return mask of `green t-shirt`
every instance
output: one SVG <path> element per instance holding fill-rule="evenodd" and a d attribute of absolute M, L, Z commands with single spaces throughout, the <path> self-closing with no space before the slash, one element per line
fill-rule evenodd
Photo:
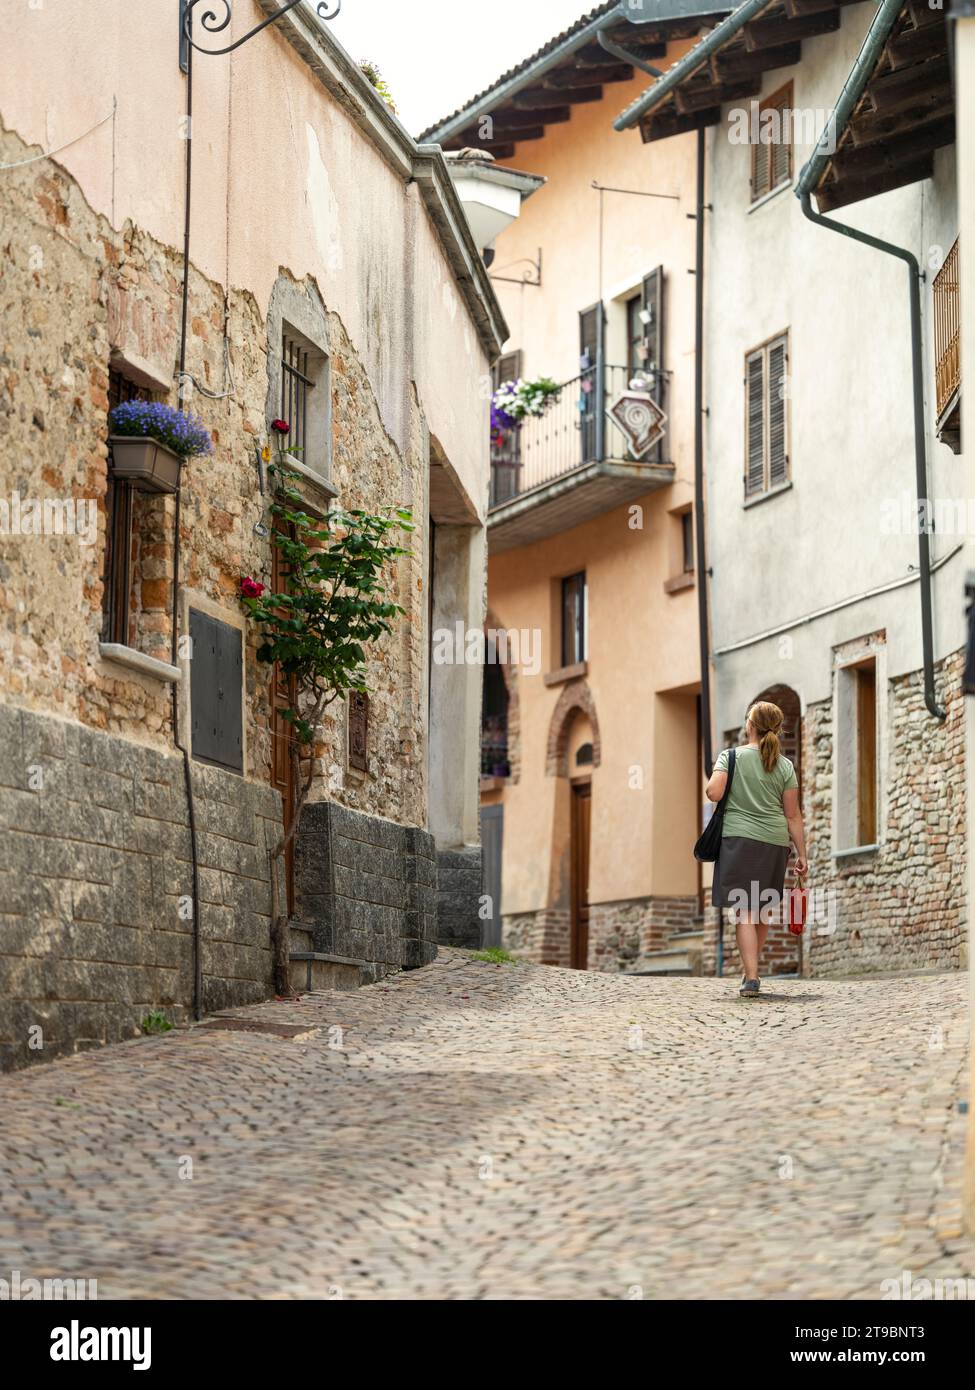
<path fill-rule="evenodd" d="M 781 796 L 785 790 L 799 788 L 793 764 L 781 755 L 770 774 L 765 771 L 758 747 L 746 746 L 737 749 L 734 780 L 724 816 L 723 835 L 743 837 L 783 846 L 791 844 Z M 719 753 L 714 770 L 728 771 L 729 749 Z"/>

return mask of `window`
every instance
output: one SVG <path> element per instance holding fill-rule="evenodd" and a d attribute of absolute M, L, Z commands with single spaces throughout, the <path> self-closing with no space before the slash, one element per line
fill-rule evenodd
<path fill-rule="evenodd" d="M 695 568 L 694 559 L 693 512 L 689 510 L 680 515 L 682 551 L 682 574 L 692 574 Z"/>
<path fill-rule="evenodd" d="M 285 322 L 282 331 L 280 417 L 290 425 L 290 431 L 284 442 L 285 451 L 300 464 L 319 476 L 327 478 L 330 472 L 331 441 L 330 436 L 330 415 L 331 411 L 327 355 L 310 340 Z"/>
<path fill-rule="evenodd" d="M 638 372 L 644 370 L 647 352 L 644 336 L 644 325 L 641 315 L 644 307 L 642 293 L 626 300 L 627 364 L 628 381 Z"/>
<path fill-rule="evenodd" d="M 562 579 L 562 634 L 561 663 L 563 668 L 579 665 L 587 659 L 587 588 L 585 572 L 581 572 Z"/>
<path fill-rule="evenodd" d="M 877 698 L 876 661 L 872 660 L 853 670 L 856 694 L 857 771 L 856 790 L 858 845 L 871 845 L 877 843 Z"/>
<path fill-rule="evenodd" d="M 580 416 L 579 420 L 580 438 L 580 462 L 587 462 L 603 458 L 603 415 L 605 400 L 604 362 L 605 358 L 605 310 L 601 302 L 580 313 L 579 318 L 580 344 Z"/>
<path fill-rule="evenodd" d="M 760 103 L 758 128 L 759 140 L 751 144 L 751 201 L 754 203 L 779 186 L 792 182 L 792 105 L 793 89 L 790 83 Z"/>
<path fill-rule="evenodd" d="M 842 854 L 875 847 L 884 839 L 883 797 L 885 754 L 883 731 L 885 718 L 886 680 L 885 634 L 877 634 L 853 641 L 835 650 L 834 728 L 834 852 Z"/>
<path fill-rule="evenodd" d="M 243 661 L 242 634 L 240 630 L 195 609 L 191 609 L 189 626 L 192 645 L 191 680 L 191 729 L 193 758 L 238 773 L 243 773 Z"/>
<path fill-rule="evenodd" d="M 788 334 L 783 334 L 746 355 L 745 383 L 746 441 L 745 496 L 749 498 L 769 491 L 787 482 L 789 477 L 788 432 L 788 377 L 789 369 Z"/>
<path fill-rule="evenodd" d="M 146 505 L 146 499 L 137 495 L 130 479 L 114 477 L 110 458 L 106 502 L 106 540 L 103 575 L 103 619 L 102 642 L 127 646 L 131 645 L 130 616 L 132 581 L 133 521 L 137 511 L 141 514 Z M 153 393 L 130 380 L 113 367 L 109 369 L 109 412 L 121 403 L 132 400 L 153 400 Z"/>

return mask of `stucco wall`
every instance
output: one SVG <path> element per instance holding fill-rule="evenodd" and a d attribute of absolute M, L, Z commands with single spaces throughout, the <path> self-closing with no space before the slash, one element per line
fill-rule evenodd
<path fill-rule="evenodd" d="M 708 494 L 713 642 L 717 657 L 717 729 L 738 726 L 747 701 L 768 684 L 788 683 L 807 704 L 830 697 L 832 646 L 884 627 L 892 679 L 921 665 L 918 583 L 814 619 L 819 610 L 911 576 L 917 565 L 917 534 L 886 534 L 884 504 L 893 500 L 912 508 L 915 489 L 908 281 L 904 264 L 810 223 L 789 186 L 749 210 L 749 147 L 730 143 L 725 123 L 709 132 L 709 236 L 706 381 Z M 790 335 L 789 399 L 791 490 L 743 508 L 744 354 L 788 327 Z M 937 156 L 935 178 L 838 211 L 837 218 L 913 250 L 924 267 L 935 270 L 957 234 L 954 206 L 954 157 L 950 149 Z M 764 74 L 763 94 L 793 81 L 795 107 L 829 113 L 875 11 L 864 3 L 843 9 L 840 32 L 804 41 L 801 65 Z M 931 273 L 923 287 L 930 496 L 953 499 L 963 493 L 963 462 L 934 438 L 934 373 L 930 327 Z M 961 645 L 960 557 L 940 568 L 934 580 L 936 657 L 943 658 Z M 734 652 L 735 644 L 791 621 L 786 641 L 777 636 Z M 931 545 L 935 563 L 956 550 L 960 537 L 936 536 Z M 793 154 L 797 171 L 811 151 L 802 145 Z"/>
<path fill-rule="evenodd" d="M 247 287 L 263 317 L 282 266 L 298 280 L 313 276 L 329 309 L 338 316 L 373 386 L 383 426 L 400 450 L 408 446 L 411 379 L 415 377 L 431 425 L 473 501 L 483 507 L 486 475 L 487 364 L 415 186 L 371 144 L 274 25 L 232 55 L 194 57 L 192 259 L 202 274 L 219 283 Z M 5 7 L 0 17 L 0 46 L 6 58 L 0 105 L 5 126 L 42 150 L 73 142 L 57 156 L 95 210 L 118 229 L 127 218 L 165 246 L 181 246 L 183 233 L 186 81 L 178 65 L 177 19 L 168 0 L 142 0 L 137 11 L 114 0 L 88 0 L 80 6 Z M 227 35 L 196 37 L 215 48 L 242 34 L 266 16 L 254 0 L 238 0 Z M 83 139 L 76 138 L 114 110 L 116 114 Z M 320 27 L 312 15 L 304 20 L 309 33 Z M 31 82 L 14 80 L 13 74 L 31 72 Z"/>

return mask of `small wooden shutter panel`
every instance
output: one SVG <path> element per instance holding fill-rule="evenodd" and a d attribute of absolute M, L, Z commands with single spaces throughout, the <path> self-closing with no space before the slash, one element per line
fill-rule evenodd
<path fill-rule="evenodd" d="M 495 389 L 503 383 L 518 380 L 522 375 L 522 354 L 521 349 L 502 355 L 493 368 L 494 385 Z"/>
<path fill-rule="evenodd" d="M 242 635 L 240 630 L 191 608 L 190 617 L 190 632 L 192 644 L 191 676 L 192 750 L 193 757 L 238 773 L 243 773 L 242 685 L 243 677 Z"/>
<path fill-rule="evenodd" d="M 650 315 L 650 321 L 645 327 L 645 338 L 648 350 L 644 367 L 654 374 L 653 399 L 661 409 L 666 409 L 664 365 L 664 273 L 662 265 L 643 279 L 643 307 Z M 645 457 L 646 462 L 661 462 L 663 458 L 663 440 L 660 440 Z"/>
<path fill-rule="evenodd" d="M 768 352 L 769 486 L 773 487 L 786 481 L 788 476 L 787 429 L 788 392 L 789 388 L 787 340 L 783 338 L 770 345 Z"/>
<path fill-rule="evenodd" d="M 348 756 L 349 766 L 364 772 L 368 772 L 369 704 L 369 695 L 363 692 L 352 691 L 349 698 L 349 739 Z"/>
<path fill-rule="evenodd" d="M 764 350 L 759 350 L 746 358 L 746 466 L 745 489 L 746 497 L 760 493 L 765 488 L 765 365 Z"/>

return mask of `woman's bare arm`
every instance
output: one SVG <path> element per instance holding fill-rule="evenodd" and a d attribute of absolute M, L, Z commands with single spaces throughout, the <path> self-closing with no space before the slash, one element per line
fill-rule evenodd
<path fill-rule="evenodd" d="M 796 872 L 803 876 L 808 872 L 804 836 L 804 824 L 799 802 L 799 790 L 791 787 L 783 792 L 783 809 L 787 822 L 789 834 L 797 854 Z"/>
<path fill-rule="evenodd" d="M 708 799 L 713 802 L 719 802 L 724 793 L 727 782 L 728 774 L 726 770 L 714 770 L 706 786 L 705 793 Z"/>

